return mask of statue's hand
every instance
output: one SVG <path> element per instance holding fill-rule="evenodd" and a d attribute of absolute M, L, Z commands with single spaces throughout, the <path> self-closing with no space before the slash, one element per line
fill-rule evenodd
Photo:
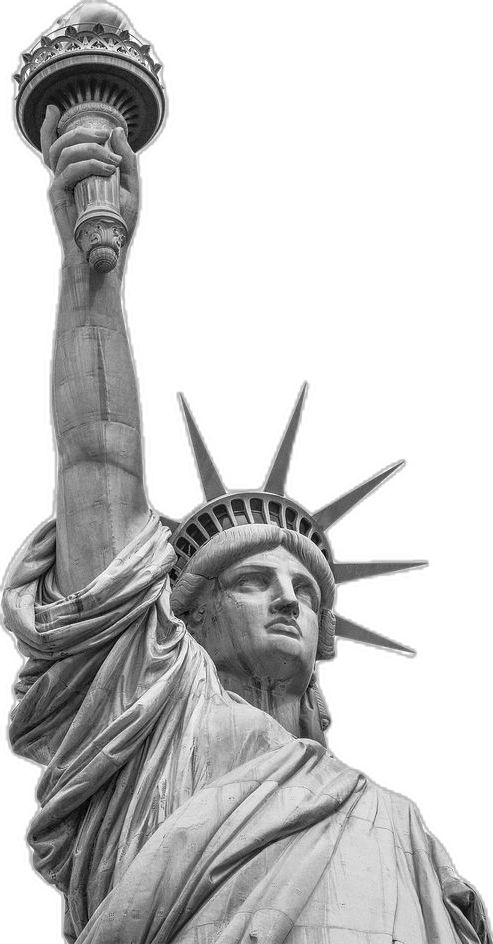
<path fill-rule="evenodd" d="M 41 132 L 41 143 L 44 162 L 54 174 L 49 191 L 50 200 L 66 259 L 82 259 L 83 255 L 76 245 L 73 236 L 77 215 L 73 191 L 77 182 L 92 175 L 111 176 L 120 166 L 120 194 L 121 212 L 128 229 L 128 242 L 132 237 L 137 221 L 139 205 L 139 182 L 136 156 L 132 150 L 122 129 L 114 129 L 109 140 L 104 132 L 92 132 L 80 127 L 57 137 L 57 128 L 60 117 L 60 110 L 51 104 L 47 109 Z"/>

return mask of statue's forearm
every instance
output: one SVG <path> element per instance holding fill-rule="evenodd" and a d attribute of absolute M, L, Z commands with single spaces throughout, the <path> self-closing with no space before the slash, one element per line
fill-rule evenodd
<path fill-rule="evenodd" d="M 108 565 L 115 555 L 141 528 L 149 513 L 143 481 L 142 447 L 137 386 L 122 309 L 120 268 L 106 275 L 98 275 L 81 261 L 63 267 L 53 366 L 53 409 L 58 458 L 57 501 L 57 578 L 63 593 L 73 592 L 84 586 Z"/>

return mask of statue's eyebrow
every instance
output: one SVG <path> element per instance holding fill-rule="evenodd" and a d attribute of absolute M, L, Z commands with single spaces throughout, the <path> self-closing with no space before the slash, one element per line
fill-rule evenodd
<path fill-rule="evenodd" d="M 270 574 L 276 570 L 274 565 L 259 563 L 249 563 L 240 561 L 236 564 L 232 564 L 228 569 L 232 575 L 243 571 L 248 572 L 261 572 Z"/>

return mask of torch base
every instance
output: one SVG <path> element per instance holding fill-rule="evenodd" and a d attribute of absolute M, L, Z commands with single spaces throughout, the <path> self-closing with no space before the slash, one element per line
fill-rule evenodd
<path fill-rule="evenodd" d="M 105 274 L 113 270 L 117 265 L 119 254 L 115 249 L 107 246 L 99 246 L 94 248 L 89 253 L 88 258 L 89 266 L 99 273 Z"/>
<path fill-rule="evenodd" d="M 100 272 L 109 272 L 116 266 L 121 249 L 126 241 L 128 233 L 127 228 L 121 216 L 117 213 L 102 213 L 97 207 L 86 213 L 78 220 L 74 234 L 75 241 L 79 247 L 85 254 L 90 266 Z"/>

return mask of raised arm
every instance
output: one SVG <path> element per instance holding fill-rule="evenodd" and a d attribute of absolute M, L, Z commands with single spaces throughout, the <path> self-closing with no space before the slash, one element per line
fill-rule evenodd
<path fill-rule="evenodd" d="M 92 174 L 108 176 L 120 167 L 121 191 L 121 209 L 131 237 L 136 224 L 138 209 L 138 179 L 136 158 L 121 131 L 114 131 L 108 144 L 101 136 L 79 129 L 56 138 L 59 111 L 53 106 L 49 106 L 41 134 L 44 159 L 53 173 L 50 199 L 64 254 L 57 321 L 52 376 L 53 412 L 57 447 L 57 487 L 56 491 L 57 539 L 56 568 L 58 584 L 64 595 L 79 590 L 105 568 L 115 556 L 142 527 L 150 514 L 143 479 L 142 443 L 137 386 L 122 308 L 122 282 L 126 251 L 122 251 L 117 269 L 103 276 L 91 270 L 72 238 L 76 215 L 73 189 L 77 181 Z"/>

